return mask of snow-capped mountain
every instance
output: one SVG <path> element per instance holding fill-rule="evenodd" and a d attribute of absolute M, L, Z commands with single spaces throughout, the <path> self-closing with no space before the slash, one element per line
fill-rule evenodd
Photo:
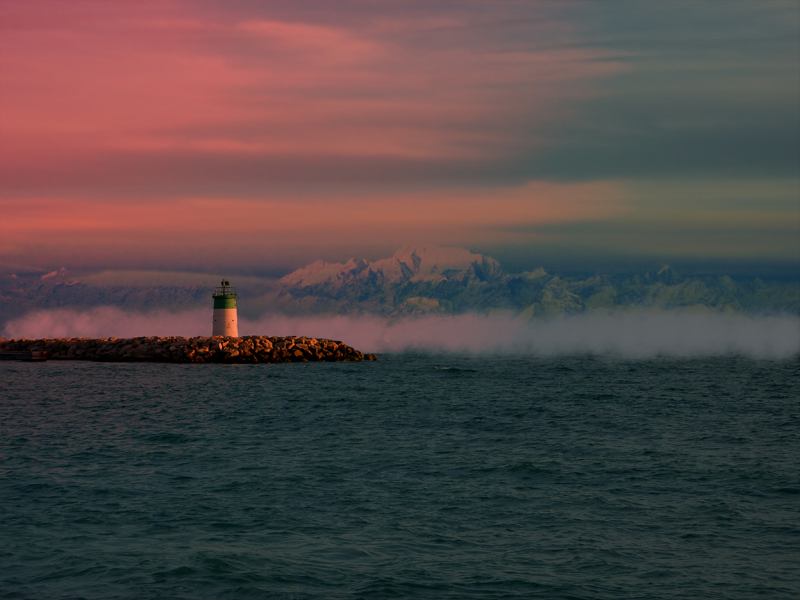
<path fill-rule="evenodd" d="M 797 284 L 765 283 L 759 280 L 735 282 L 729 277 L 681 277 L 668 266 L 650 272 L 612 275 L 596 275 L 585 278 L 563 278 L 539 268 L 533 271 L 514 274 L 504 273 L 495 259 L 460 248 L 444 248 L 428 246 L 409 246 L 400 249 L 392 257 L 371 262 L 361 259 L 352 259 L 343 264 L 318 261 L 286 276 L 279 281 L 279 290 L 274 299 L 276 308 L 287 313 L 380 314 L 390 317 L 441 313 L 448 314 L 470 311 L 487 312 L 499 311 L 525 318 L 575 313 L 590 310 L 620 310 L 629 308 L 752 311 L 786 311 L 796 314 L 799 308 Z"/>
<path fill-rule="evenodd" d="M 492 258 L 462 248 L 427 246 L 407 246 L 400 249 L 391 257 L 371 262 L 361 259 L 352 259 L 344 263 L 330 263 L 318 261 L 286 276 L 279 281 L 280 289 L 277 299 L 281 309 L 287 312 L 373 313 L 398 315 L 428 313 L 444 313 L 461 310 L 466 306 L 481 305 L 486 303 L 505 277 L 498 262 Z"/>
<path fill-rule="evenodd" d="M 800 314 L 800 285 L 795 281 L 767 281 L 718 275 L 684 276 L 667 266 L 647 272 L 566 277 L 548 273 L 542 268 L 520 273 L 504 273 L 495 259 L 460 248 L 410 246 L 399 249 L 393 256 L 371 262 L 356 258 L 343 263 L 314 262 L 276 281 L 260 278 L 231 275 L 240 293 L 239 315 L 253 318 L 268 311 L 296 315 L 316 314 L 339 315 L 369 314 L 391 317 L 472 312 L 509 314 L 525 319 L 591 311 L 617 311 L 631 308 L 669 310 L 708 310 L 732 312 Z M 113 271 L 81 275 L 80 280 L 66 269 L 30 269 L 0 274 L 0 330 L 4 323 L 33 310 L 71 308 L 82 310 L 95 306 L 113 306 L 133 311 L 210 309 L 210 295 L 219 276 L 185 273 Z"/>
<path fill-rule="evenodd" d="M 475 279 L 481 281 L 502 276 L 499 264 L 496 260 L 461 248 L 420 246 L 407 246 L 398 250 L 392 257 L 371 262 L 361 259 L 352 259 L 345 263 L 328 263 L 321 260 L 297 270 L 281 279 L 279 283 L 287 290 L 321 286 L 333 288 L 355 284 L 370 283 L 380 285 L 395 285 L 426 282 L 434 284 L 452 280 Z"/>

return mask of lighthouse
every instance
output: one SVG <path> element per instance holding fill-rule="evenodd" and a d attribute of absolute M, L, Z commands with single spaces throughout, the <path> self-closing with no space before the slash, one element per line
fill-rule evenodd
<path fill-rule="evenodd" d="M 237 297 L 236 288 L 230 286 L 228 280 L 222 280 L 221 286 L 216 287 L 213 295 L 214 303 L 212 336 L 223 336 L 238 337 L 238 326 L 236 302 Z"/>

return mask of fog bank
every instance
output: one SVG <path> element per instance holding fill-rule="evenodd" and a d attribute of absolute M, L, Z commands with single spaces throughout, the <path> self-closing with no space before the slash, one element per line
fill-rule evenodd
<path fill-rule="evenodd" d="M 674 356 L 708 356 L 734 354 L 754 357 L 787 358 L 800 354 L 800 318 L 792 316 L 755 317 L 667 312 L 635 312 L 613 315 L 587 314 L 526 323 L 509 317 L 475 315 L 411 318 L 393 322 L 379 317 L 294 317 L 267 315 L 255 320 L 240 319 L 239 330 L 241 335 L 305 336 L 340 340 L 364 352 L 382 353 L 415 350 L 439 352 L 508 353 L 549 355 L 586 353 L 627 357 Z M 113 307 L 98 307 L 86 311 L 52 310 L 33 312 L 8 323 L 2 332 L 5 338 L 180 336 L 209 336 L 211 328 L 210 310 L 197 310 L 180 313 L 129 313 Z"/>

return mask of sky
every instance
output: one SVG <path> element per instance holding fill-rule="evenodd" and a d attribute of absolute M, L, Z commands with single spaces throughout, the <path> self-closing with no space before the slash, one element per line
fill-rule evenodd
<path fill-rule="evenodd" d="M 639 258 L 800 264 L 800 3 L 795 1 L 485 2 L 138 2 L 3 0 L 0 4 L 0 246 L 3 268 L 139 269 L 281 275 L 318 259 L 381 258 L 408 244 L 461 246 L 523 269 L 558 259 L 577 262 L 633 260 Z"/>

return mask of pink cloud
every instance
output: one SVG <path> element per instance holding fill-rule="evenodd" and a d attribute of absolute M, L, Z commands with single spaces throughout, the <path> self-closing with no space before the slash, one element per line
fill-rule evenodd
<path fill-rule="evenodd" d="M 599 50 L 574 47 L 523 50 L 496 43 L 473 44 L 470 36 L 480 36 L 480 22 L 471 23 L 466 16 L 432 19 L 434 25 L 459 24 L 463 31 L 448 42 L 418 47 L 419 28 L 412 19 L 389 28 L 377 11 L 350 24 L 346 19 L 329 23 L 227 14 L 219 4 L 206 9 L 190 3 L 121 3 L 105 4 L 73 2 L 60 8 L 69 18 L 61 20 L 45 15 L 50 4 L 15 5 L 4 29 L 0 68 L 3 89 L 0 127 L 3 143 L 5 189 L 27 194 L 76 186 L 85 193 L 108 193 L 108 185 L 181 186 L 192 174 L 219 179 L 234 188 L 231 162 L 243 158 L 266 164 L 276 160 L 312 166 L 307 169 L 252 170 L 248 181 L 327 179 L 326 160 L 372 160 L 403 161 L 501 161 L 516 154 L 521 146 L 536 148 L 553 125 L 566 119 L 579 101 L 595 94 L 593 83 L 621 70 Z M 543 7 L 540 19 L 530 27 L 530 38 L 557 30 L 568 40 L 576 37 L 568 25 L 551 18 Z M 357 184 L 359 167 L 347 176 Z"/>
<path fill-rule="evenodd" d="M 1 248 L 5 259 L 26 262 L 59 260 L 93 266 L 218 264 L 241 251 L 236 244 L 221 252 L 217 235 L 233 236 L 248 249 L 242 261 L 251 264 L 294 253 L 306 260 L 311 249 L 346 243 L 392 250 L 411 241 L 464 245 L 531 237 L 507 232 L 511 227 L 608 217 L 623 210 L 628 195 L 611 181 L 583 184 L 525 183 L 504 174 L 549 143 L 549 134 L 598 91 L 598 84 L 622 68 L 599 49 L 582 46 L 575 29 L 544 5 L 535 9 L 538 18 L 524 25 L 521 40 L 558 40 L 558 44 L 510 43 L 485 25 L 486 15 L 476 8 L 418 10 L 404 5 L 398 18 L 387 18 L 382 10 L 348 8 L 327 13 L 328 5 L 74 1 L 3 3 L 0 73 L 0 171 L 3 216 Z"/>
<path fill-rule="evenodd" d="M 268 259 L 276 250 L 306 251 L 339 244 L 344 240 L 357 240 L 361 246 L 384 247 L 392 250 L 412 240 L 457 245 L 504 241 L 531 241 L 532 234 L 510 234 L 510 230 L 551 223 L 609 218 L 626 210 L 627 194 L 611 181 L 574 184 L 533 183 L 511 188 L 477 189 L 385 193 L 378 199 L 368 192 L 349 193 L 333 192 L 323 195 L 274 194 L 262 199 L 193 198 L 152 200 L 109 204 L 94 200 L 49 198 L 3 200 L 3 234 L 0 246 L 4 256 L 23 260 L 24 256 L 63 255 L 64 249 L 91 247 L 98 256 L 93 264 L 111 267 L 123 256 L 144 257 L 145 251 L 161 254 L 160 265 L 178 267 L 188 255 L 198 259 L 215 257 L 252 264 Z M 239 259 L 243 247 L 248 248 L 245 259 Z"/>

